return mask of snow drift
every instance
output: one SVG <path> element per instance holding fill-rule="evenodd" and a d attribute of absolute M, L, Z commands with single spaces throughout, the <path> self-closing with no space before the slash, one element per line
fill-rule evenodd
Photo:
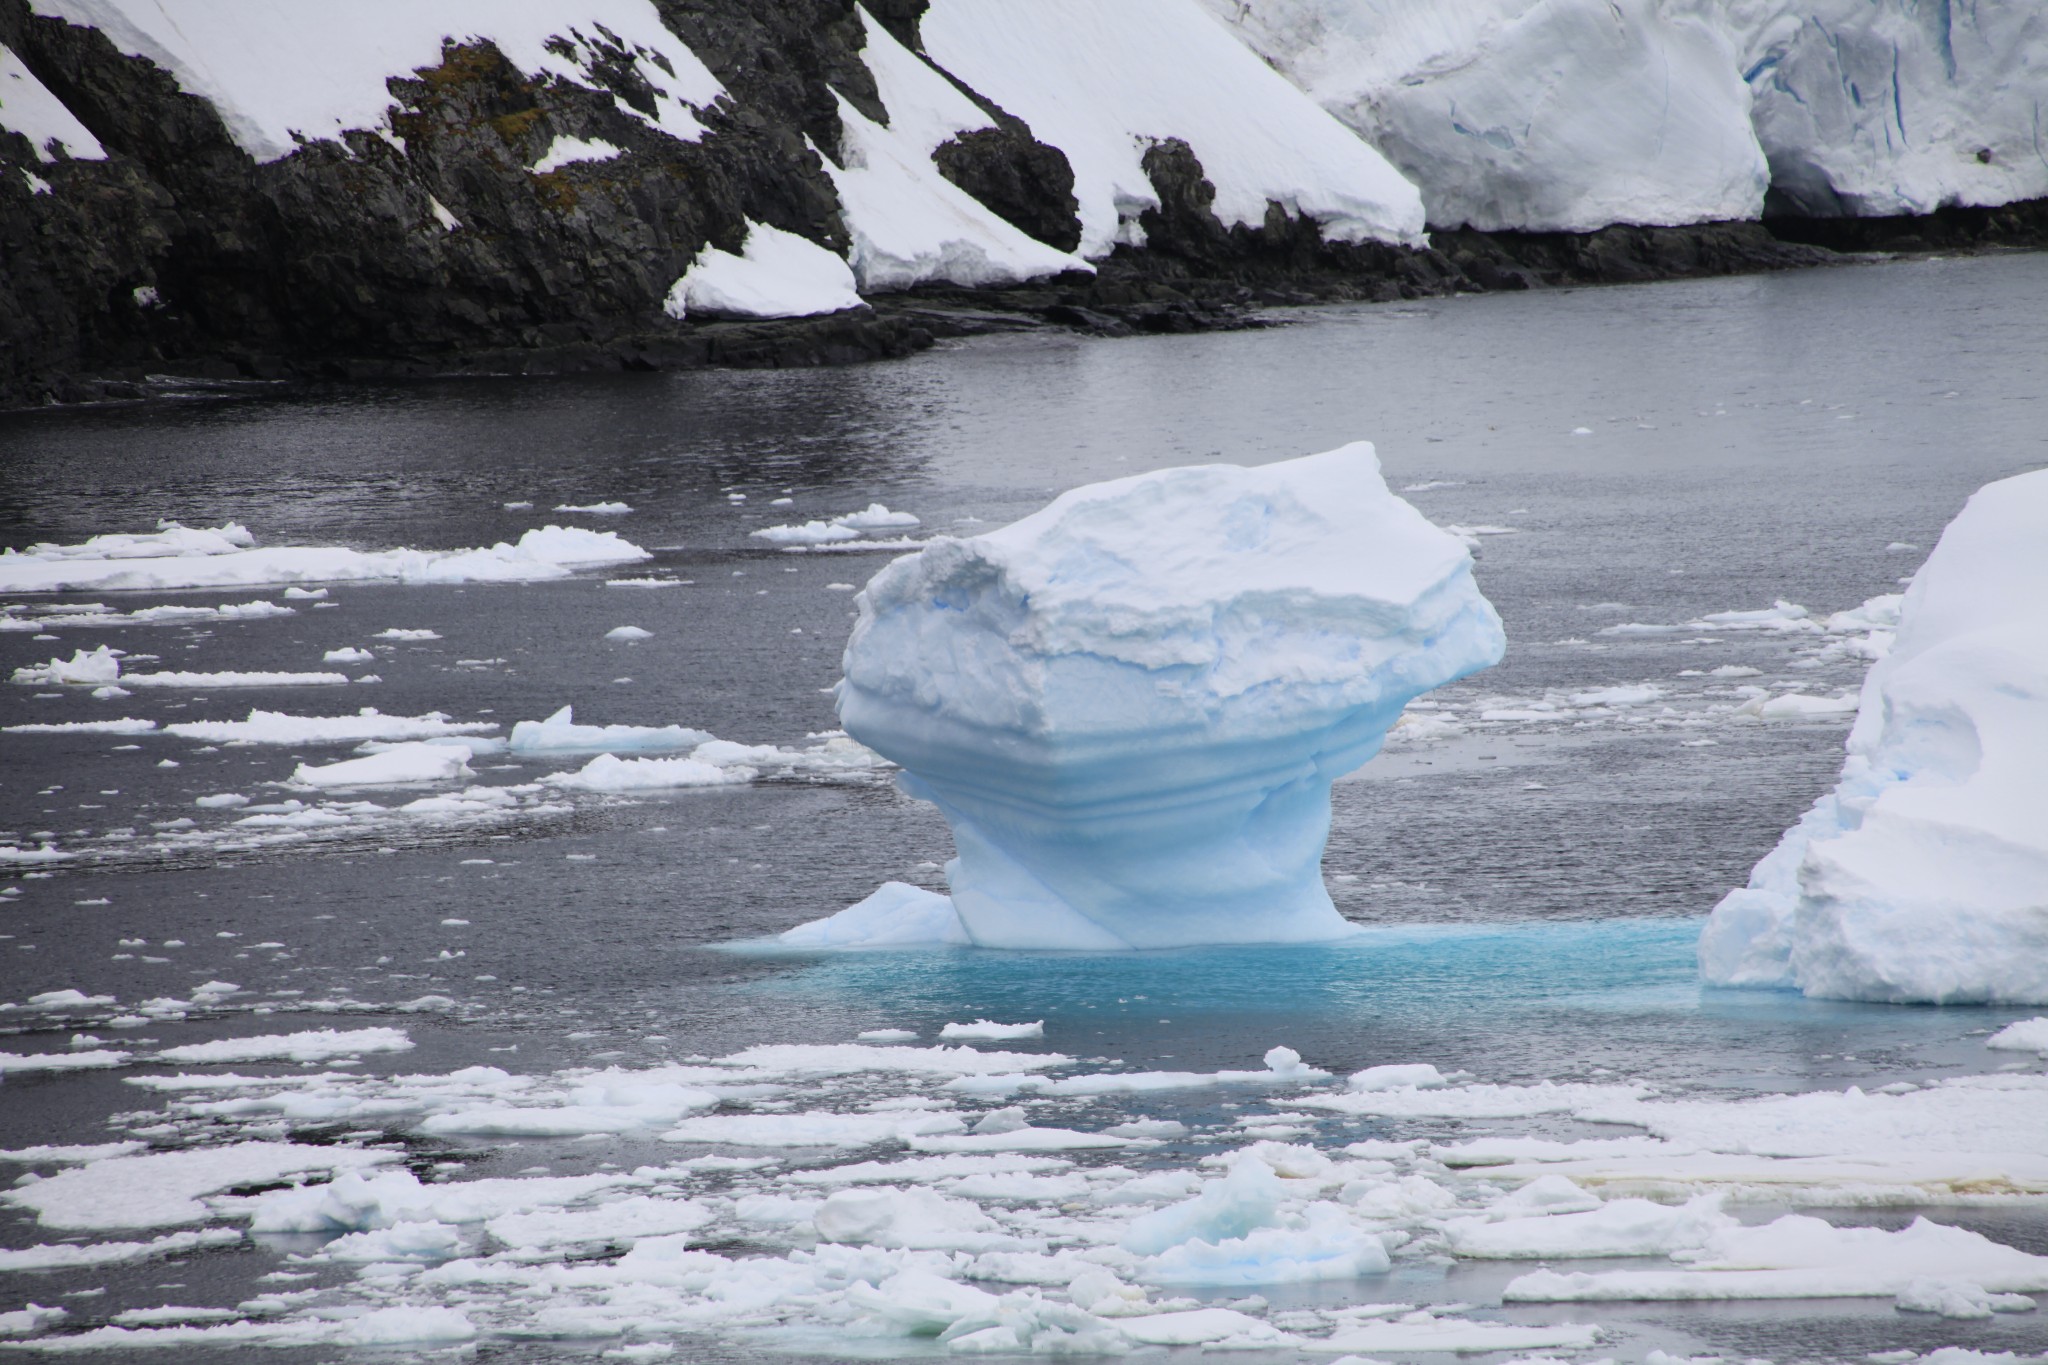
<path fill-rule="evenodd" d="M 884 568 L 862 592 L 837 700 L 848 734 L 904 767 L 906 789 L 937 804 L 951 825 L 959 855 L 946 869 L 962 936 L 979 945 L 1021 948 L 1116 949 L 1201 943 L 1324 940 L 1348 932 L 1319 878 L 1334 779 L 1372 758 L 1403 706 L 1417 694 L 1497 662 L 1505 645 L 1499 619 L 1473 582 L 1467 549 L 1385 488 L 1372 445 L 1362 444 L 1254 469 L 1223 465 L 1169 469 L 1073 490 L 1013 526 L 972 539 L 941 538 Z M 825 923 L 793 931 L 792 942 L 847 944 Z M 905 910 L 933 919 L 923 901 Z"/>
<path fill-rule="evenodd" d="M 1896 643 L 1866 678 L 1840 781 L 1714 910 L 1698 947 L 1703 976 L 1715 985 L 1796 987 L 1811 996 L 1901 1002 L 2048 1002 L 2048 802 L 2042 801 L 2040 775 L 2048 766 L 2048 546 L 2048 470 L 1991 483 L 1971 497 L 1904 594 Z"/>

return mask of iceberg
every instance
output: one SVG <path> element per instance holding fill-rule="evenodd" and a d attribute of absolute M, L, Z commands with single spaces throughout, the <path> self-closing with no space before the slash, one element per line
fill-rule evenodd
<path fill-rule="evenodd" d="M 971 539 L 938 538 L 880 571 L 859 597 L 837 702 L 847 734 L 902 766 L 906 791 L 935 803 L 951 825 L 958 855 L 946 870 L 961 936 L 982 947 L 1094 950 L 1333 939 L 1350 932 L 1319 877 L 1333 781 L 1371 759 L 1404 706 L 1418 694 L 1498 662 L 1505 646 L 1500 620 L 1474 583 L 1469 551 L 1386 488 L 1372 444 L 1251 468 L 1224 464 L 1168 469 L 1073 490 L 1012 526 Z M 807 946 L 853 946 L 825 920 L 796 932 Z M 904 887 L 894 902 L 930 923 L 930 904 Z M 856 908 L 872 934 L 888 928 L 873 899 Z"/>
<path fill-rule="evenodd" d="M 1840 780 L 1714 910 L 1699 942 L 1701 974 L 1716 985 L 1796 988 L 1814 997 L 1921 1003 L 2048 1003 L 2048 803 L 2041 800 L 2041 773 L 2048 770 L 2048 619 L 2039 606 L 2048 589 L 2048 470 L 1995 482 L 1976 492 L 1948 528 L 1903 597 L 1895 642 L 1865 680 Z"/>

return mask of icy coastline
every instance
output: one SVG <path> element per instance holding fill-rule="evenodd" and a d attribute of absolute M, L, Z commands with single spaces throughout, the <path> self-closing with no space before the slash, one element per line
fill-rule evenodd
<path fill-rule="evenodd" d="M 1840 781 L 1714 910 L 1699 946 L 1702 974 L 1715 985 L 1799 988 L 1810 996 L 1918 1003 L 2048 1003 L 2048 815 L 2035 788 L 2048 756 L 2048 629 L 2039 606 L 2048 590 L 2048 470 L 1991 483 L 1971 498 L 1916 576 L 1901 603 L 1896 641 L 1865 682 Z"/>
<path fill-rule="evenodd" d="M 936 803 L 951 825 L 959 855 L 947 868 L 957 931 L 927 893 L 871 898 L 839 921 L 792 930 L 793 945 L 902 941 L 905 917 L 948 939 L 1006 948 L 1119 949 L 1205 943 L 1323 940 L 1349 932 L 1320 879 L 1332 781 L 1372 758 L 1404 706 L 1422 692 L 1497 662 L 1505 645 L 1498 617 L 1474 584 L 1468 550 L 1386 489 L 1372 445 L 1365 443 L 1253 469 L 1224 465 L 1170 469 L 1072 490 L 1020 523 L 968 541 L 943 538 L 883 569 L 861 594 L 838 701 L 847 733 L 905 768 L 905 789 Z"/>

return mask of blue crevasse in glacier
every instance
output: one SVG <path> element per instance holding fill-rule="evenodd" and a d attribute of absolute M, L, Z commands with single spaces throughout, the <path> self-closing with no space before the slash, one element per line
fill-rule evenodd
<path fill-rule="evenodd" d="M 1073 490 L 1011 527 L 970 539 L 942 538 L 882 569 L 861 593 L 838 700 L 848 733 L 903 766 L 905 789 L 938 805 L 953 829 L 958 856 L 946 868 L 957 925 L 938 897 L 894 884 L 853 909 L 784 934 L 788 946 L 844 947 L 906 942 L 903 916 L 924 926 L 910 938 L 1012 948 L 1123 949 L 1214 943 L 1330 940 L 1349 931 L 1320 880 L 1333 780 L 1372 758 L 1408 700 L 1498 661 L 1505 646 L 1499 618 L 1475 585 L 1467 549 L 1386 488 L 1372 445 L 1363 444 L 1255 468 L 1219 465 L 1168 469 Z"/>

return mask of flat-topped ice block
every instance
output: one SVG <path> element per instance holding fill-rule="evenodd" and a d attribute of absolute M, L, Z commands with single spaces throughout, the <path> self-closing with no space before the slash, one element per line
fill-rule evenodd
<path fill-rule="evenodd" d="M 848 733 L 903 766 L 905 789 L 938 805 L 952 827 L 958 855 L 946 870 L 965 937 L 985 947 L 1095 949 L 1334 939 L 1349 931 L 1320 880 L 1333 780 L 1371 759 L 1406 703 L 1418 694 L 1497 662 L 1505 645 L 1499 618 L 1475 585 L 1468 550 L 1386 489 L 1371 444 L 1249 469 L 1225 464 L 1168 469 L 1073 490 L 1011 527 L 970 539 L 943 538 L 881 570 L 861 594 L 837 700 Z"/>

